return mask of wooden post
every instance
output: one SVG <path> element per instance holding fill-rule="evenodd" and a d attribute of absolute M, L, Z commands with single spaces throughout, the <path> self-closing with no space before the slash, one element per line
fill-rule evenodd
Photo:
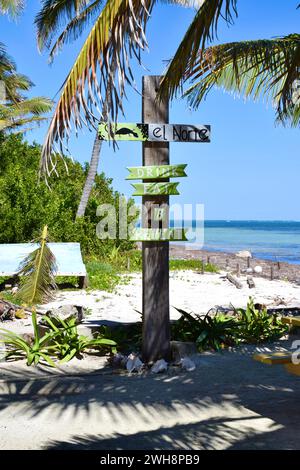
<path fill-rule="evenodd" d="M 237 263 L 237 277 L 240 277 L 240 265 L 241 264 Z"/>
<path fill-rule="evenodd" d="M 281 268 L 281 266 L 280 261 L 277 261 L 277 266 L 279 271 Z"/>
<path fill-rule="evenodd" d="M 270 279 L 273 280 L 274 280 L 274 270 L 273 266 L 271 266 L 270 273 Z"/>
<path fill-rule="evenodd" d="M 205 263 L 204 258 L 202 258 L 201 263 L 201 273 L 204 274 L 205 267 Z"/>
<path fill-rule="evenodd" d="M 251 266 L 251 261 L 250 263 L 251 259 L 250 257 L 247 257 L 247 268 L 250 268 Z"/>
<path fill-rule="evenodd" d="M 143 279 L 143 335 L 142 354 L 144 362 L 152 362 L 161 358 L 170 360 L 170 330 L 169 307 L 169 241 L 161 241 L 157 242 L 142 242 Z M 142 93 L 143 97 L 142 116 L 143 123 L 169 123 L 169 110 L 168 101 L 155 101 L 161 77 L 157 76 L 144 76 L 143 80 Z M 143 142 L 143 165 L 169 165 L 169 142 Z M 143 215 L 143 227 L 147 228 L 151 227 L 151 206 L 161 204 L 169 205 L 169 196 L 143 196 L 143 204 L 146 209 Z M 168 215 L 164 223 L 169 222 Z"/>

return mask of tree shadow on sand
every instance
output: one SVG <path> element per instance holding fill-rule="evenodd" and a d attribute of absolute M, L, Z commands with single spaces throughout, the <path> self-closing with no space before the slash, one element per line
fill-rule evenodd
<path fill-rule="evenodd" d="M 12 413 L 15 421 L 21 423 L 26 422 L 29 443 L 31 429 L 37 434 L 47 431 L 44 438 L 30 444 L 30 448 L 59 449 L 189 449 L 300 449 L 299 391 L 300 381 L 298 377 L 288 375 L 281 366 L 271 367 L 253 361 L 249 350 L 242 353 L 207 354 L 199 357 L 196 370 L 190 373 L 182 372 L 159 375 L 133 376 L 117 375 L 110 371 L 69 377 L 54 375 L 33 379 L 32 372 L 14 367 L 14 375 L 0 383 L 0 426 Z"/>

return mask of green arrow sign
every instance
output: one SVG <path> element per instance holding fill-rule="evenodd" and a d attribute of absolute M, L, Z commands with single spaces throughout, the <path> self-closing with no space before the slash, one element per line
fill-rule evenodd
<path fill-rule="evenodd" d="M 136 189 L 132 196 L 159 195 L 178 195 L 179 193 L 177 189 L 177 187 L 179 183 L 173 183 L 166 182 L 162 183 L 162 182 L 158 183 L 154 182 L 155 183 L 135 183 L 131 185 Z"/>
<path fill-rule="evenodd" d="M 152 228 L 139 228 L 132 230 L 128 237 L 132 241 L 187 241 L 185 230 L 180 228 L 150 229 Z"/>
<path fill-rule="evenodd" d="M 127 167 L 130 173 L 127 177 L 126 180 L 141 179 L 145 180 L 150 179 L 162 179 L 176 177 L 183 177 L 187 176 L 185 172 L 185 167 L 186 169 L 187 164 L 179 164 L 177 165 L 163 165 L 151 166 L 131 167 Z"/>

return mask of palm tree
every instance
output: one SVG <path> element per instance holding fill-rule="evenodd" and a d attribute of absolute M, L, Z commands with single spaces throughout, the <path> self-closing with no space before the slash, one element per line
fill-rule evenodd
<path fill-rule="evenodd" d="M 0 42 L 0 75 L 1 89 L 3 96 L 0 97 L 0 131 L 13 131 L 24 132 L 30 129 L 34 125 L 38 124 L 46 119 L 43 114 L 50 111 L 53 103 L 48 98 L 42 97 L 26 98 L 22 93 L 31 89 L 34 84 L 24 75 L 18 74 L 16 70 L 16 66 L 12 58 L 8 56 L 4 45 Z"/>
<path fill-rule="evenodd" d="M 62 16 L 69 18 L 70 23 L 57 39 L 51 51 L 52 57 L 65 42 L 78 37 L 86 21 L 93 21 L 93 26 L 63 86 L 61 94 L 44 143 L 41 161 L 41 170 L 49 175 L 55 164 L 51 156 L 54 145 L 58 143 L 63 149 L 63 141 L 68 140 L 73 124 L 77 132 L 85 124 L 91 129 L 97 129 L 98 122 L 99 104 L 103 107 L 104 97 L 110 88 L 111 105 L 106 118 L 110 121 L 117 121 L 118 113 L 123 111 L 122 102 L 125 95 L 125 84 L 135 86 L 134 79 L 130 64 L 131 57 L 135 57 L 140 64 L 141 51 L 147 47 L 145 29 L 156 0 L 108 0 L 98 15 L 100 0 L 66 0 L 59 2 L 44 0 L 44 7 L 37 19 L 39 44 L 51 44 L 58 28 L 52 28 L 53 24 L 57 25 Z M 207 84 L 215 80 L 214 84 L 229 86 L 231 72 L 239 65 L 235 78 L 235 85 L 231 89 L 241 91 L 255 88 L 255 95 L 266 93 L 274 97 L 277 104 L 277 113 L 280 119 L 290 119 L 294 123 L 298 122 L 296 112 L 290 98 L 295 78 L 299 76 L 300 58 L 297 35 L 289 36 L 277 40 L 276 47 L 270 47 L 270 43 L 259 44 L 251 49 L 244 43 L 242 58 L 231 61 L 231 69 L 225 65 L 230 50 L 234 56 L 234 48 L 224 46 L 224 54 L 218 69 L 218 60 L 215 55 L 220 49 L 206 48 L 207 42 L 214 39 L 221 18 L 230 24 L 237 16 L 237 0 L 200 0 L 196 2 L 179 0 L 172 2 L 190 7 L 192 2 L 198 8 L 194 18 L 168 67 L 160 87 L 159 94 L 161 98 L 167 96 L 172 97 L 182 90 L 182 85 L 187 80 L 200 79 L 198 85 L 187 91 L 195 107 L 203 95 L 203 89 L 207 90 Z M 253 66 L 249 71 L 247 59 L 253 58 Z M 112 61 L 116 62 L 116 73 L 112 73 Z M 238 73 L 242 73 L 242 78 L 239 86 Z M 273 64 L 279 59 L 280 64 L 277 68 Z M 46 18 L 46 6 L 50 9 Z M 206 77 L 206 85 L 200 80 Z M 58 4 L 63 4 L 64 8 L 59 8 Z M 77 14 L 72 18 L 73 10 Z M 218 82 L 213 78 L 219 76 Z M 253 88 L 254 82 L 259 84 Z M 200 92 L 197 96 L 197 88 Z"/>
<path fill-rule="evenodd" d="M 0 14 L 8 14 L 14 17 L 18 15 L 22 10 L 24 6 L 24 0 L 0 0 Z"/>
<path fill-rule="evenodd" d="M 62 88 L 62 92 L 49 128 L 43 148 L 41 162 L 41 171 L 49 175 L 55 165 L 51 155 L 54 147 L 57 143 L 62 153 L 64 148 L 63 140 L 68 141 L 71 129 L 74 125 L 76 132 L 85 125 L 97 132 L 99 122 L 103 114 L 106 97 L 110 96 L 110 107 L 106 105 L 107 121 L 116 120 L 119 112 L 123 112 L 122 102 L 125 95 L 125 83 L 135 86 L 134 78 L 130 65 L 130 57 L 135 57 L 140 63 L 141 57 L 141 51 L 147 47 L 145 28 L 154 4 L 156 0 L 107 0 L 104 5 L 102 0 L 63 0 L 59 2 L 52 0 L 42 0 L 43 4 L 42 8 L 36 19 L 39 48 L 51 47 L 50 61 L 65 43 L 77 39 L 87 25 L 92 24 L 89 34 Z M 189 7 L 193 5 L 198 7 L 204 0 L 170 0 L 169 2 Z M 68 23 L 62 32 L 58 34 L 59 26 L 64 22 Z"/>
<path fill-rule="evenodd" d="M 38 34 L 38 44 L 40 51 L 51 46 L 50 57 L 51 62 L 55 55 L 65 42 L 77 39 L 85 27 L 90 23 L 98 18 L 100 13 L 103 8 L 102 1 L 97 0 L 93 2 L 82 0 L 67 0 L 58 4 L 56 1 L 47 0 L 43 2 L 43 7 L 38 15 L 36 19 Z M 96 129 L 96 131 L 89 168 L 76 216 L 76 218 L 84 216 L 90 194 L 92 189 L 99 164 L 102 141 L 98 138 L 97 119 L 92 123 Z M 104 100 L 100 99 L 102 107 L 102 113 L 96 105 L 96 107 L 101 116 L 101 121 L 106 121 L 111 110 L 112 102 L 112 90 L 111 81 L 108 79 Z M 110 65 L 110 74 L 113 81 L 117 67 L 115 63 Z M 58 28 L 62 23 L 66 23 L 62 32 L 58 34 Z M 187 4 L 192 2 L 176 2 L 178 3 Z M 93 104 L 97 103 L 94 99 Z"/>
<path fill-rule="evenodd" d="M 300 105 L 299 98 L 295 98 L 295 90 L 300 74 L 300 34 L 292 34 L 285 37 L 269 40 L 260 40 L 229 43 L 207 48 L 191 67 L 187 67 L 186 78 L 192 78 L 193 84 L 186 90 L 185 94 L 191 106 L 196 109 L 205 97 L 215 85 L 235 94 L 256 99 L 264 95 L 267 100 L 271 100 L 275 108 L 278 122 L 287 123 L 297 127 L 300 122 Z"/>

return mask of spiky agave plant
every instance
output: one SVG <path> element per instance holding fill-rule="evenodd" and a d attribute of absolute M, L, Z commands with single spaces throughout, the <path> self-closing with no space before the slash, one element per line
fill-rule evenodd
<path fill-rule="evenodd" d="M 53 296 L 53 292 L 57 287 L 55 281 L 55 275 L 57 271 L 56 259 L 52 252 L 47 244 L 48 236 L 48 227 L 44 226 L 41 237 L 34 241 L 39 244 L 38 248 L 31 253 L 22 261 L 18 275 L 24 277 L 23 285 L 18 293 L 18 297 L 28 304 L 38 304 L 50 300 Z"/>

